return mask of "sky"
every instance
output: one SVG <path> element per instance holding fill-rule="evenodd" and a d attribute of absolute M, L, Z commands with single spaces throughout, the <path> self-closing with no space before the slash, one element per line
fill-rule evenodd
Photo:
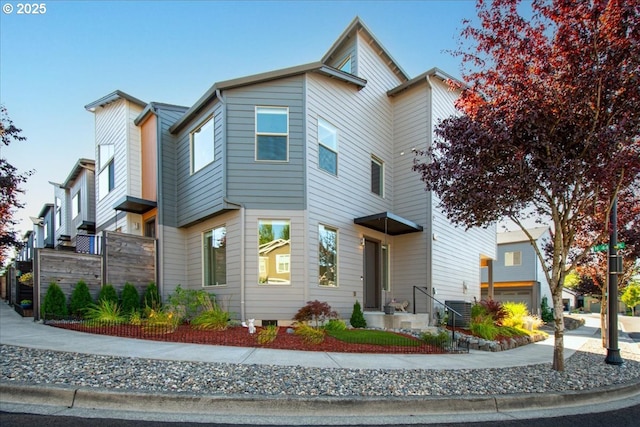
<path fill-rule="evenodd" d="M 19 1 L 0 0 L 3 11 L 0 15 L 0 102 L 27 141 L 0 148 L 0 155 L 21 171 L 35 170 L 25 186 L 21 200 L 26 206 L 15 215 L 20 222 L 16 229 L 21 235 L 33 228 L 29 217 L 37 216 L 45 203 L 53 203 L 53 187 L 49 182 L 64 182 L 78 158 L 95 158 L 93 116 L 84 106 L 115 90 L 120 90 L 146 102 L 160 102 L 190 106 L 216 82 L 319 61 L 355 17 L 359 17 L 407 74 L 414 77 L 435 66 L 455 77 L 461 77 L 461 60 L 450 53 L 458 46 L 464 19 L 475 19 L 475 2 L 467 0 L 359 1 L 189 1 L 163 0 L 129 1 L 98 0 L 90 1 L 38 0 L 40 14 L 20 14 Z"/>

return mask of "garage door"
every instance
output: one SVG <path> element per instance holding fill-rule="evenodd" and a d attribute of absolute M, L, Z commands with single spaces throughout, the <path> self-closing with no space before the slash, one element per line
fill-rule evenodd
<path fill-rule="evenodd" d="M 494 291 L 494 299 L 501 302 L 524 302 L 527 306 L 530 312 L 532 312 L 532 289 L 521 289 L 517 290 L 513 289 L 500 289 L 496 288 Z M 482 295 L 483 299 L 487 297 L 488 293 L 487 289 L 483 289 Z"/>

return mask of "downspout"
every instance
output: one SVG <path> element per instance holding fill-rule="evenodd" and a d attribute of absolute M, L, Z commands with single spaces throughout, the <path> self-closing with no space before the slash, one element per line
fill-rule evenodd
<path fill-rule="evenodd" d="M 216 88 L 216 96 L 221 104 L 222 124 L 222 142 L 221 146 L 222 156 L 222 177 L 223 199 L 224 203 L 236 206 L 240 208 L 240 313 L 241 321 L 245 322 L 246 318 L 245 296 L 246 290 L 246 281 L 245 276 L 246 264 L 245 253 L 246 249 L 245 236 L 246 214 L 245 208 L 243 204 L 233 202 L 227 199 L 227 163 L 228 159 L 227 154 L 227 120 L 226 101 L 220 90 Z"/>
<path fill-rule="evenodd" d="M 425 284 L 430 295 L 433 296 L 433 264 L 433 215 L 433 202 L 432 204 L 433 193 L 429 192 L 429 197 L 426 198 L 427 202 L 426 211 L 427 209 L 427 230 L 429 230 L 429 234 L 427 237 L 427 271 L 425 277 L 426 282 Z M 434 91 L 428 74 L 425 79 L 428 87 L 428 96 L 427 94 L 428 109 L 427 124 L 428 128 L 427 137 L 427 148 L 431 147 L 433 142 L 433 125 L 432 121 L 433 111 L 433 99 L 432 92 Z M 427 309 L 430 319 L 434 319 L 434 307 L 433 298 L 428 298 Z"/>
<path fill-rule="evenodd" d="M 162 178 L 163 164 L 162 158 L 163 154 L 163 145 L 162 126 L 161 119 L 153 103 L 150 111 L 155 115 L 156 123 L 156 211 L 157 235 L 155 240 L 156 252 L 156 282 L 161 298 L 165 295 L 164 284 L 164 270 L 161 266 L 161 262 L 164 258 L 164 247 L 162 243 L 165 239 L 162 237 L 164 230 L 164 219 L 162 198 L 163 192 Z"/>

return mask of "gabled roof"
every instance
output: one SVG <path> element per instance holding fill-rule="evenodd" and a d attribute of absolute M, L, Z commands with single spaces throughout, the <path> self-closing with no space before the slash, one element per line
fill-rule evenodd
<path fill-rule="evenodd" d="M 315 62 L 307 64 L 273 71 L 215 83 L 179 120 L 170 127 L 169 131 L 174 134 L 181 129 L 196 115 L 215 98 L 219 96 L 220 91 L 227 90 L 250 85 L 280 79 L 311 72 L 315 72 L 353 84 L 360 89 L 366 85 L 366 80 L 326 65 L 321 62 Z"/>
<path fill-rule="evenodd" d="M 84 107 L 87 111 L 94 112 L 96 108 L 104 106 L 119 99 L 124 99 L 129 101 L 141 107 L 146 107 L 147 103 L 126 93 L 119 90 L 117 90 L 95 101 L 88 104 Z"/>
<path fill-rule="evenodd" d="M 396 75 L 401 81 L 405 81 L 409 80 L 408 74 L 402 69 L 389 53 L 360 19 L 357 15 L 354 19 L 322 58 L 321 62 L 326 63 L 331 61 L 336 52 L 340 50 L 343 45 L 354 37 L 358 32 L 362 32 L 371 40 L 371 44 L 380 56 L 384 59 L 388 66 Z"/>
<path fill-rule="evenodd" d="M 497 244 L 515 243 L 522 242 L 529 242 L 529 239 L 525 233 L 521 229 L 516 231 L 505 232 L 501 233 L 497 233 Z M 527 230 L 536 241 L 549 231 L 549 227 L 535 227 Z"/>
<path fill-rule="evenodd" d="M 445 72 L 436 67 L 429 70 L 410 80 L 388 91 L 387 94 L 388 96 L 392 97 L 426 80 L 431 77 L 436 77 L 443 81 L 452 80 L 459 83 L 462 88 L 466 85 L 464 83 Z"/>
<path fill-rule="evenodd" d="M 62 188 L 70 188 L 71 184 L 75 181 L 82 171 L 82 170 L 87 169 L 93 171 L 95 170 L 95 161 L 91 159 L 81 158 L 76 162 L 70 173 L 66 179 L 63 184 L 58 184 L 51 182 L 50 183 L 58 186 Z"/>
<path fill-rule="evenodd" d="M 189 108 L 189 107 L 163 103 L 157 102 L 149 102 L 144 109 L 136 118 L 133 123 L 137 126 L 144 122 L 151 114 L 157 115 L 158 110 L 169 110 L 176 111 L 182 113 L 186 112 Z"/>
<path fill-rule="evenodd" d="M 39 214 L 38 213 L 38 218 L 43 218 L 47 211 L 48 211 L 53 209 L 54 205 L 51 203 L 46 203 L 48 204 L 44 204 Z"/>

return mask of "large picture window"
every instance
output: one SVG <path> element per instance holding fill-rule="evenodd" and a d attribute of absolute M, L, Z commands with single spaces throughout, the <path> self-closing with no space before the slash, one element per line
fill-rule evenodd
<path fill-rule="evenodd" d="M 221 226 L 208 231 L 203 234 L 203 275 L 204 277 L 203 286 L 218 286 L 226 284 L 226 226 Z"/>
<path fill-rule="evenodd" d="M 192 174 L 198 171 L 207 165 L 214 161 L 215 142 L 214 129 L 214 120 L 212 115 L 206 121 L 190 134 L 191 169 Z"/>
<path fill-rule="evenodd" d="M 318 264 L 319 268 L 318 273 L 320 286 L 328 286 L 333 287 L 337 286 L 337 238 L 338 234 L 336 229 L 323 225 L 319 225 L 319 231 Z"/>
<path fill-rule="evenodd" d="M 284 107 L 256 107 L 256 160 L 265 161 L 288 161 L 288 108 Z"/>
<path fill-rule="evenodd" d="M 318 118 L 318 135 L 319 149 L 318 160 L 320 169 L 324 170 L 334 175 L 337 175 L 338 146 L 337 129 L 325 120 Z"/>
<path fill-rule="evenodd" d="M 290 222 L 287 220 L 258 220 L 258 246 L 259 268 L 259 284 L 291 284 L 291 259 L 290 236 Z"/>

